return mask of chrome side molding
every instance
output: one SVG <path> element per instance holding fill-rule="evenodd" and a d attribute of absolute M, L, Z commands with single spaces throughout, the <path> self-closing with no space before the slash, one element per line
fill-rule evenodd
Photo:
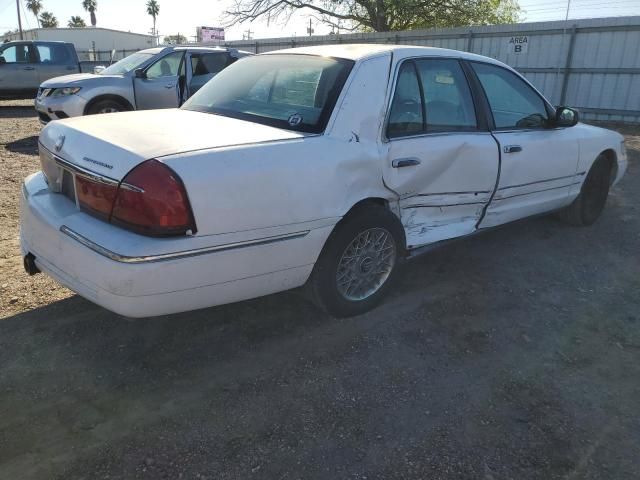
<path fill-rule="evenodd" d="M 64 234 L 77 241 L 88 248 L 97 253 L 116 262 L 136 264 L 156 262 L 172 260 L 225 251 L 263 245 L 305 237 L 311 230 L 301 231 L 249 240 L 240 242 L 236 242 L 214 246 L 176 252 L 145 256 L 128 256 L 119 254 L 108 249 L 92 241 L 63 224 L 59 230 Z"/>

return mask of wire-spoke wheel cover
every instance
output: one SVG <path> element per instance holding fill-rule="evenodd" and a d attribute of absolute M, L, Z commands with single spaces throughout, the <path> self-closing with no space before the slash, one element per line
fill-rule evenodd
<path fill-rule="evenodd" d="M 375 293 L 385 284 L 395 265 L 396 259 L 396 243 L 390 232 L 383 228 L 373 228 L 361 232 L 347 247 L 343 253 L 337 268 L 336 279 L 338 292 L 346 299 L 352 301 L 360 301 L 366 299 Z"/>

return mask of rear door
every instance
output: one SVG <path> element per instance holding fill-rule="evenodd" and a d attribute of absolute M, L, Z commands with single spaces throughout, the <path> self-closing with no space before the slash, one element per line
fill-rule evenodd
<path fill-rule="evenodd" d="M 66 44 L 55 44 L 37 43 L 34 45 L 37 54 L 38 62 L 37 68 L 39 83 L 43 82 L 54 77 L 77 73 L 79 69 L 74 57 Z"/>
<path fill-rule="evenodd" d="M 191 52 L 187 61 L 188 68 L 187 75 L 187 97 L 192 95 L 196 92 L 207 82 L 227 66 L 231 63 L 231 58 L 228 52 Z"/>
<path fill-rule="evenodd" d="M 39 85 L 38 77 L 36 68 L 37 64 L 37 57 L 30 44 L 26 43 L 18 43 L 7 46 L 0 47 L 0 55 L 5 60 L 0 65 L 0 90 L 15 93 L 36 91 Z"/>
<path fill-rule="evenodd" d="M 146 78 L 134 78 L 135 97 L 137 109 L 174 108 L 180 106 L 185 85 L 184 51 L 176 51 L 164 56 L 145 69 Z"/>
<path fill-rule="evenodd" d="M 475 229 L 496 185 L 499 163 L 498 145 L 486 127 L 486 122 L 482 114 L 476 110 L 472 93 L 462 66 L 457 59 L 432 57 L 406 60 L 401 63 L 397 71 L 394 90 L 386 127 L 387 146 L 388 150 L 384 174 L 385 184 L 400 196 L 400 212 L 409 248 L 472 233 Z"/>
<path fill-rule="evenodd" d="M 568 128 L 549 128 L 552 110 L 538 92 L 516 73 L 498 65 L 479 62 L 470 62 L 488 101 L 493 119 L 493 135 L 501 146 L 501 171 L 497 190 L 480 226 L 489 227 L 561 207 L 566 204 L 570 188 L 579 183 L 584 172 L 577 172 L 578 156 L 578 141 Z"/>

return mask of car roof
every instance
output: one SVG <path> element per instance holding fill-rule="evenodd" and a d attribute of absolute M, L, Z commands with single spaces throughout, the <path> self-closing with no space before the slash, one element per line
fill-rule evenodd
<path fill-rule="evenodd" d="M 502 63 L 494 59 L 471 53 L 456 50 L 439 48 L 408 45 L 355 44 L 339 44 L 335 45 L 326 45 L 306 47 L 301 47 L 268 52 L 265 54 L 276 54 L 280 53 L 291 54 L 303 54 L 325 56 L 355 60 L 355 61 L 378 56 L 392 52 L 394 56 L 402 58 L 416 56 L 437 56 L 462 58 L 472 60 L 478 60 L 502 65 Z"/>

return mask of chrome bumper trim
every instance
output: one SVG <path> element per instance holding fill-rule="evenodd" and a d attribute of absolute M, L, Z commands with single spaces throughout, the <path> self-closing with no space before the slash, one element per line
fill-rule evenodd
<path fill-rule="evenodd" d="M 60 226 L 60 232 L 77 241 L 95 252 L 116 262 L 134 264 L 147 263 L 179 259 L 212 253 L 255 246 L 259 246 L 282 241 L 295 239 L 305 237 L 311 231 L 308 230 L 244 241 L 225 244 L 216 246 L 169 253 L 145 256 L 127 256 L 116 253 L 99 245 L 71 229 L 65 225 Z"/>

